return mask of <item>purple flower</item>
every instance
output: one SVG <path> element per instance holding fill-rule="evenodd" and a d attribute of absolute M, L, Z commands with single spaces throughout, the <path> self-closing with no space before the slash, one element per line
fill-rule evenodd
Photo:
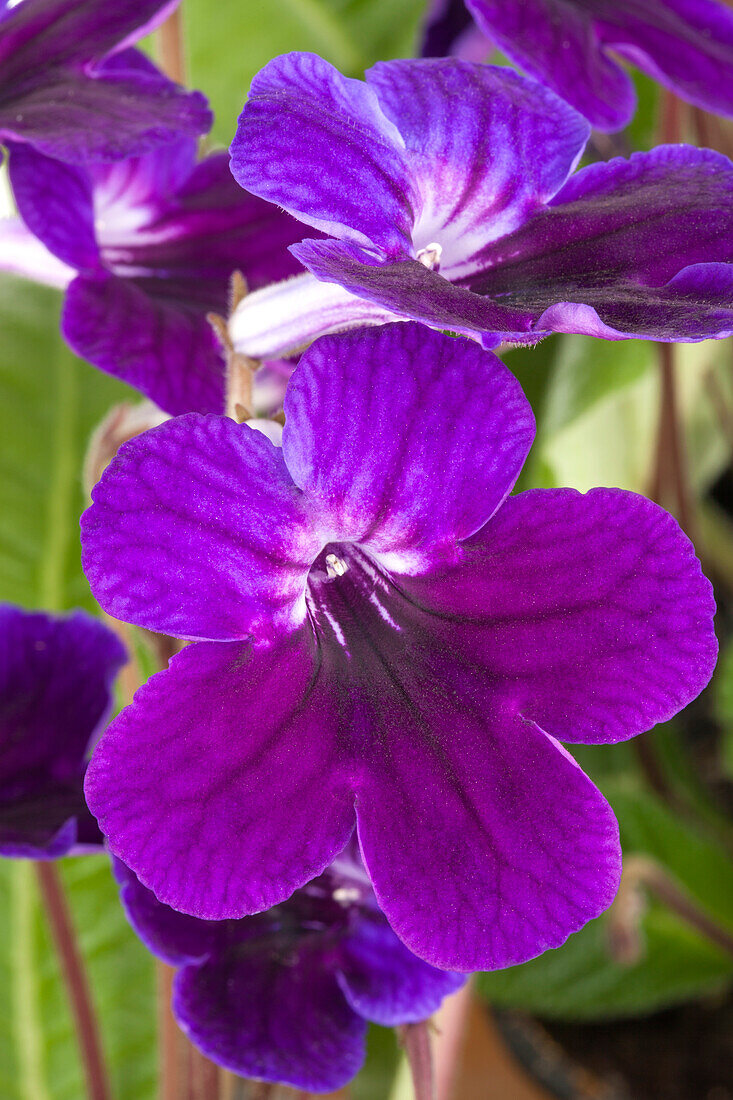
<path fill-rule="evenodd" d="M 213 923 L 179 913 L 158 901 L 123 864 L 116 860 L 116 873 L 122 885 L 121 896 L 131 923 L 150 950 L 170 965 L 181 968 L 174 981 L 173 1010 L 180 1025 L 210 1059 L 246 1077 L 282 1082 L 310 1091 L 332 1091 L 347 1083 L 362 1067 L 367 1021 L 392 1026 L 424 1020 L 438 1008 L 443 998 L 463 985 L 464 976 L 435 969 L 409 952 L 390 929 L 379 910 L 362 866 L 352 846 L 319 877 L 266 914 Z"/>
<path fill-rule="evenodd" d="M 609 806 L 557 740 L 613 743 L 673 715 L 703 688 L 714 666 L 713 599 L 690 544 L 671 517 L 647 499 L 619 490 L 537 490 L 507 498 L 535 434 L 532 414 L 517 382 L 498 359 L 471 343 L 406 323 L 321 339 L 305 353 L 288 387 L 282 450 L 261 434 L 224 417 L 177 417 L 123 446 L 97 486 L 82 522 L 84 567 L 96 596 L 115 617 L 195 641 L 146 684 L 100 740 L 87 773 L 86 796 L 113 850 L 164 903 L 203 918 L 237 917 L 267 909 L 325 870 L 356 829 L 380 908 L 408 948 L 437 967 L 466 970 L 508 966 L 559 944 L 612 901 L 621 871 L 617 826 Z"/>
<path fill-rule="evenodd" d="M 79 845 L 101 844 L 101 836 L 84 802 L 82 786 L 88 750 L 111 708 L 111 684 L 127 657 L 122 646 L 109 629 L 80 611 L 61 618 L 0 604 L 0 743 L 3 749 L 0 770 L 0 855 L 47 859 L 62 856 Z"/>
<path fill-rule="evenodd" d="M 505 340 L 531 344 L 553 331 L 585 333 L 610 339 L 630 337 L 692 341 L 731 334 L 733 324 L 733 164 L 718 153 L 686 146 L 669 146 L 591 166 L 571 175 L 589 135 L 588 123 L 552 93 L 510 71 L 450 59 L 379 63 L 367 73 L 367 83 L 348 79 L 314 55 L 292 54 L 273 60 L 255 78 L 232 148 L 232 171 L 242 186 L 281 206 L 334 239 L 303 242 L 290 249 L 312 273 L 249 297 L 235 312 L 230 329 L 236 348 L 257 357 L 271 357 L 326 332 L 367 322 L 409 318 L 481 339 L 487 347 Z"/>
<path fill-rule="evenodd" d="M 0 141 L 28 142 L 43 152 L 66 161 L 109 160 L 140 153 L 185 134 L 196 135 L 209 130 L 213 119 L 204 97 L 199 92 L 187 92 L 150 67 L 142 70 L 136 62 L 137 52 L 126 48 L 158 26 L 177 6 L 176 0 L 25 0 L 11 6 L 8 0 L 0 0 Z"/>
<path fill-rule="evenodd" d="M 28 227 L 55 257 L 79 273 L 68 288 L 62 319 L 62 332 L 74 350 L 100 368 L 133 385 L 170 413 L 224 411 L 224 365 L 219 345 L 206 318 L 207 312 L 227 313 L 229 279 L 236 268 L 242 271 L 254 288 L 285 277 L 300 268 L 286 247 L 301 236 L 303 227 L 274 206 L 241 190 L 231 177 L 226 153 L 212 154 L 197 164 L 194 139 L 181 138 L 143 157 L 83 167 L 65 165 L 42 155 L 29 146 L 11 146 L 10 175 L 18 209 Z M 4 266 L 17 265 L 15 242 L 6 238 Z"/>
<path fill-rule="evenodd" d="M 733 13 L 723 4 L 707 0 L 464 0 L 433 0 L 422 51 L 425 56 L 457 55 L 474 61 L 487 57 L 495 44 L 522 70 L 546 85 L 582 113 L 598 129 L 611 131 L 623 128 L 633 117 L 636 101 L 633 83 L 618 60 L 629 61 L 684 99 L 707 110 L 729 116 L 733 115 Z"/>

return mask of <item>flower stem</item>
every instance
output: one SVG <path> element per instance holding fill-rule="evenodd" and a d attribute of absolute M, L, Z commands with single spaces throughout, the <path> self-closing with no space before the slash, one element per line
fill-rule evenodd
<path fill-rule="evenodd" d="M 185 57 L 183 41 L 183 29 L 181 9 L 180 4 L 159 28 L 158 33 L 158 54 L 161 66 L 168 77 L 179 84 L 185 84 Z"/>
<path fill-rule="evenodd" d="M 435 1079 L 432 1052 L 430 1028 L 430 1021 L 426 1020 L 419 1023 L 407 1024 L 398 1029 L 401 1043 L 405 1051 L 411 1070 L 415 1096 L 415 1100 L 436 1100 Z"/>
<path fill-rule="evenodd" d="M 111 1100 L 111 1092 L 88 981 L 61 882 L 56 868 L 51 862 L 38 862 L 35 866 L 41 895 L 62 971 L 75 1023 L 78 1041 L 86 1079 L 89 1100 Z"/>

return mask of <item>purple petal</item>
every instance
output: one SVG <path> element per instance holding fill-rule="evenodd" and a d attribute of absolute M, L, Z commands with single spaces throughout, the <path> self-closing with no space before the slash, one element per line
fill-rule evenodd
<path fill-rule="evenodd" d="M 212 1060 L 243 1076 L 286 1083 L 309 1092 L 330 1092 L 346 1084 L 358 1071 L 364 1061 L 366 1022 L 348 1006 L 331 966 L 316 947 L 298 943 L 284 957 L 276 942 L 270 945 L 266 939 L 247 950 L 233 950 L 201 966 L 184 968 L 175 979 L 173 1006 L 177 1020 L 192 1041 Z"/>
<path fill-rule="evenodd" d="M 353 933 L 343 946 L 344 959 L 338 976 L 341 987 L 349 1003 L 358 1014 L 371 1021 L 387 1027 L 425 1020 L 438 1009 L 444 997 L 454 992 L 465 983 L 465 975 L 435 969 L 411 953 L 388 926 L 380 915 L 366 916 L 358 922 Z"/>
<path fill-rule="evenodd" d="M 491 51 L 491 45 L 476 27 L 464 1 L 465 0 L 432 0 L 425 23 L 420 54 L 425 57 L 442 57 L 450 55 L 474 62 L 484 62 Z"/>
<path fill-rule="evenodd" d="M 725 295 L 733 252 L 733 164 L 718 153 L 685 146 L 663 146 L 649 152 L 588 167 L 575 175 L 546 209 L 529 220 L 522 228 L 487 247 L 480 259 L 487 270 L 470 285 L 476 293 L 496 297 L 507 305 L 536 314 L 535 330 L 590 331 L 564 305 L 565 315 L 555 307 L 558 303 L 590 306 L 603 324 L 623 335 L 638 335 L 662 339 L 697 339 L 724 334 L 733 325 L 733 298 Z M 683 269 L 699 263 L 719 264 L 719 279 L 711 301 L 706 298 L 704 285 L 673 281 Z"/>
<path fill-rule="evenodd" d="M 562 0 L 523 0 L 519 3 L 508 3 L 504 0 L 465 0 L 480 30 L 498 46 L 518 67 L 546 85 L 581 112 L 599 130 L 618 130 L 632 119 L 636 103 L 632 82 L 620 66 L 606 55 L 600 46 L 594 24 L 594 4 Z"/>
<path fill-rule="evenodd" d="M 86 798 L 113 850 L 165 903 L 201 918 L 220 919 L 263 910 L 280 902 L 319 873 L 342 851 L 354 827 L 354 810 L 335 733 L 335 711 L 318 678 L 320 660 L 309 625 L 267 650 L 242 644 L 202 644 L 186 647 L 172 662 L 168 670 L 153 677 L 107 730 L 87 768 Z"/>
<path fill-rule="evenodd" d="M 99 269 L 100 257 L 95 234 L 95 220 L 94 199 L 90 178 L 84 169 L 60 162 L 45 156 L 29 145 L 11 144 L 9 171 L 13 194 L 18 210 L 26 225 L 37 238 L 62 262 L 78 269 Z"/>
<path fill-rule="evenodd" d="M 158 901 L 153 893 L 141 884 L 133 872 L 118 859 L 113 859 L 113 869 L 120 886 L 120 897 L 129 920 L 138 935 L 149 950 L 169 965 L 178 966 L 202 961 L 211 955 L 222 941 L 222 923 L 228 928 L 228 922 L 216 922 L 206 921 L 181 913 Z"/>
<path fill-rule="evenodd" d="M 516 308 L 511 297 L 508 305 L 474 293 L 464 287 L 450 282 L 437 272 L 414 260 L 381 263 L 363 249 L 345 242 L 308 240 L 292 247 L 291 252 L 319 279 L 338 284 L 353 295 L 363 298 L 397 316 L 421 321 L 430 326 L 467 335 L 501 333 L 503 337 L 519 340 L 526 337 L 531 327 L 532 315 L 528 308 Z M 353 317 L 358 317 L 357 311 L 347 302 L 342 307 L 337 321 L 332 315 L 329 319 L 333 325 L 342 328 L 353 326 Z M 312 326 L 320 326 L 322 319 L 317 312 Z M 497 337 L 492 343 L 498 344 L 502 337 Z"/>
<path fill-rule="evenodd" d="M 324 544 L 313 531 L 300 491 L 292 484 L 280 451 L 261 433 L 224 417 L 190 414 L 164 423 L 123 445 L 92 494 L 93 504 L 82 516 L 82 558 L 85 572 L 97 599 L 115 617 L 179 637 L 220 640 L 242 639 L 254 631 L 269 634 L 278 623 L 288 628 L 305 618 L 305 582 L 309 565 Z"/>
<path fill-rule="evenodd" d="M 469 342 L 451 338 L 414 324 L 397 324 L 321 339 L 304 354 L 286 392 L 283 454 L 294 480 L 316 503 L 333 540 L 354 540 L 388 556 L 395 569 L 414 568 L 434 554 L 452 553 L 456 541 L 481 527 L 511 490 L 534 437 L 534 418 L 518 383 L 498 359 Z M 343 399 L 346 393 L 364 394 L 360 403 Z"/>
<path fill-rule="evenodd" d="M 107 54 L 124 48 L 150 33 L 168 17 L 178 4 L 178 0 L 117 0 L 113 5 L 104 0 L 25 0 L 4 14 L 0 28 L 0 55 L 4 78 L 27 77 L 32 65 L 40 60 L 46 65 L 63 63 L 79 65 L 84 62 L 99 61 Z"/>
<path fill-rule="evenodd" d="M 671 717 L 698 695 L 710 679 L 718 649 L 713 629 L 714 599 L 691 544 L 670 515 L 645 498 L 617 489 L 596 489 L 585 495 L 569 490 L 533 490 L 508 499 L 490 523 L 466 547 L 466 559 L 449 574 L 403 582 L 411 599 L 439 614 L 452 643 L 490 672 L 497 692 L 516 714 L 533 721 L 563 741 L 590 743 L 623 740 Z"/>
<path fill-rule="evenodd" d="M 51 857 L 65 854 L 77 840 L 77 817 L 88 816 L 82 797 L 82 782 L 88 746 L 111 708 L 111 682 L 127 658 L 123 648 L 110 630 L 80 611 L 60 619 L 3 605 L 0 609 L 0 738 L 3 747 L 0 768 L 0 854 Z"/>
<path fill-rule="evenodd" d="M 135 387 L 172 415 L 190 412 L 222 412 L 224 405 L 224 365 L 221 351 L 203 311 L 192 307 L 185 301 L 176 301 L 175 283 L 162 280 L 121 278 L 114 275 L 89 276 L 80 275 L 70 284 L 64 303 L 62 318 L 62 333 L 73 350 L 99 368 Z"/>
<path fill-rule="evenodd" d="M 701 0 L 635 0 L 631 5 L 598 3 L 595 24 L 600 41 L 685 99 L 707 110 L 733 116 L 733 14 L 724 4 Z"/>
<path fill-rule="evenodd" d="M 471 258 L 490 241 L 513 230 L 560 189 L 579 160 L 590 132 L 587 122 L 553 94 L 506 69 L 449 60 L 420 60 L 380 62 L 366 74 L 369 85 L 376 90 L 381 110 L 394 123 L 404 141 L 413 186 L 421 197 L 411 241 L 418 253 L 435 242 L 440 248 L 440 270 L 453 279 L 472 267 Z"/>
<path fill-rule="evenodd" d="M 242 187 L 277 204 L 318 230 L 369 245 L 376 244 L 387 256 L 397 256 L 409 249 L 416 200 L 405 159 L 404 144 L 396 127 L 382 114 L 375 92 L 361 81 L 345 78 L 329 64 L 313 54 L 293 53 L 272 60 L 254 79 L 231 148 L 233 174 Z M 331 163 L 334 171 L 323 171 Z"/>
<path fill-rule="evenodd" d="M 410 656 L 391 669 L 405 695 L 403 701 L 378 683 L 371 690 L 371 701 L 383 734 L 357 792 L 357 823 L 362 851 L 379 904 L 395 931 L 413 952 L 438 967 L 468 970 L 501 968 L 520 963 L 564 942 L 567 937 L 609 906 L 617 889 L 622 864 L 616 823 L 609 805 L 566 752 L 532 723 L 494 708 L 490 679 L 476 677 L 447 653 L 437 654 L 425 667 L 412 667 L 414 636 L 403 636 L 400 643 Z"/>

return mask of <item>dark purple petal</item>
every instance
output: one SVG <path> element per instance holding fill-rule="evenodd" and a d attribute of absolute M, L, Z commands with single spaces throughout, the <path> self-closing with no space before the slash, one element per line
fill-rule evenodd
<path fill-rule="evenodd" d="M 222 942 L 222 924 L 228 927 L 228 922 L 205 921 L 177 911 L 157 900 L 154 894 L 140 883 L 132 871 L 120 859 L 113 859 L 113 867 L 116 878 L 120 885 L 120 897 L 129 921 L 145 945 L 150 951 L 169 965 L 178 966 L 202 961 L 210 956 Z"/>
<path fill-rule="evenodd" d="M 439 249 L 440 270 L 453 279 L 472 267 L 471 259 L 488 242 L 513 230 L 562 187 L 581 155 L 591 130 L 586 121 L 552 93 L 507 69 L 448 60 L 408 60 L 377 63 L 365 76 L 376 92 L 382 112 L 394 123 L 405 143 L 412 183 L 420 198 L 411 240 L 417 253 L 435 243 Z"/>
<path fill-rule="evenodd" d="M 403 587 L 411 599 L 441 615 L 446 639 L 489 672 L 497 695 L 503 696 L 513 711 L 564 741 L 587 743 L 617 741 L 635 735 L 672 716 L 699 694 L 710 679 L 718 650 L 712 624 L 715 607 L 710 584 L 703 575 L 692 545 L 671 516 L 645 498 L 617 489 L 595 489 L 585 495 L 569 490 L 533 490 L 508 499 L 490 523 L 467 545 L 465 559 L 453 570 L 435 578 L 404 580 Z"/>
<path fill-rule="evenodd" d="M 595 25 L 600 41 L 685 99 L 707 110 L 733 116 L 733 14 L 725 4 L 703 0 L 635 0 L 631 3 L 618 3 L 599 0 L 596 4 Z"/>
<path fill-rule="evenodd" d="M 454 992 L 465 983 L 465 975 L 436 969 L 411 953 L 388 926 L 380 914 L 366 915 L 356 923 L 353 934 L 345 941 L 339 981 L 344 994 L 354 1010 L 370 1021 L 386 1026 L 394 1026 L 426 1019 L 438 1009 L 444 997 Z"/>
<path fill-rule="evenodd" d="M 595 10 L 601 3 L 572 0 L 522 0 L 508 3 L 504 0 L 465 0 L 480 30 L 524 71 L 549 87 L 588 118 L 597 129 L 618 130 L 628 123 L 633 115 L 636 101 L 632 82 L 622 68 L 601 49 L 594 23 Z M 610 8 L 618 8 L 619 4 L 606 4 Z"/>
<path fill-rule="evenodd" d="M 423 33 L 420 55 L 426 57 L 442 57 L 450 55 L 474 62 L 484 62 L 491 51 L 491 45 L 476 27 L 464 1 L 465 0 L 432 0 L 428 12 Z"/>
<path fill-rule="evenodd" d="M 192 307 L 185 301 L 176 300 L 176 283 L 163 280 L 137 280 L 109 275 L 92 276 L 80 275 L 69 285 L 62 314 L 62 333 L 73 350 L 96 366 L 135 387 L 172 415 L 189 412 L 224 412 L 224 365 L 220 348 L 203 311 Z"/>
<path fill-rule="evenodd" d="M 388 556 L 394 569 L 420 568 L 431 556 L 454 552 L 455 542 L 481 527 L 511 490 L 534 437 L 534 418 L 518 383 L 498 359 L 469 342 L 450 338 L 415 324 L 396 324 L 321 339 L 304 354 L 286 392 L 283 454 L 293 479 L 316 504 L 331 540 L 354 540 Z M 362 394 L 360 402 L 344 400 L 347 392 Z"/>
<path fill-rule="evenodd" d="M 111 707 L 111 683 L 127 657 L 122 646 L 110 630 L 81 612 L 56 618 L 3 605 L 0 610 L 0 854 L 53 858 L 66 853 L 77 841 L 79 817 L 88 818 L 82 795 L 82 781 L 88 747 Z M 82 822 L 86 840 L 88 821 Z"/>
<path fill-rule="evenodd" d="M 385 677 L 370 688 L 370 701 L 381 735 L 374 743 L 370 764 L 357 788 L 357 825 L 362 851 L 379 904 L 395 931 L 413 952 L 436 966 L 465 970 L 504 968 L 524 961 L 558 945 L 612 903 L 622 867 L 617 825 L 609 805 L 566 752 L 531 722 L 495 708 L 490 679 L 476 676 L 449 652 L 435 652 L 425 665 L 415 661 L 414 635 L 397 638 L 405 657 L 391 653 L 391 679 L 398 681 L 399 694 Z"/>
<path fill-rule="evenodd" d="M 18 210 L 27 227 L 59 260 L 78 269 L 97 269 L 100 265 L 100 257 L 95 234 L 95 219 L 94 200 L 90 178 L 84 169 L 46 157 L 29 145 L 11 144 L 9 171 L 13 194 Z"/>
<path fill-rule="evenodd" d="M 266 940 L 250 948 L 221 955 L 200 967 L 186 966 L 175 979 L 173 1005 L 177 1020 L 192 1041 L 212 1060 L 243 1076 L 286 1083 L 308 1091 L 330 1092 L 346 1084 L 358 1071 L 364 1061 L 366 1022 L 348 1006 L 332 968 L 316 945 L 311 948 L 307 941 L 284 952 Z"/>
<path fill-rule="evenodd" d="M 507 296 L 507 303 L 476 294 L 464 287 L 450 282 L 437 272 L 414 260 L 382 264 L 362 249 L 346 242 L 307 240 L 292 247 L 291 252 L 319 279 L 338 284 L 351 293 L 406 319 L 414 319 L 436 328 L 449 330 L 466 335 L 482 334 L 486 346 L 494 346 L 504 339 L 537 341 L 531 333 L 533 315 L 529 309 L 515 306 L 512 298 Z M 312 319 L 313 335 L 321 335 L 323 319 L 330 321 L 332 328 L 352 328 L 360 313 L 348 302 L 342 305 L 337 318 L 332 314 L 324 319 L 316 312 Z"/>
<path fill-rule="evenodd" d="M 335 707 L 318 678 L 320 658 L 308 625 L 268 649 L 241 644 L 202 644 L 186 647 L 165 671 L 154 676 L 137 694 L 134 702 L 112 723 L 98 746 L 87 771 L 86 796 L 112 849 L 162 901 L 200 918 L 220 919 L 262 910 L 278 903 L 322 871 L 342 851 L 353 829 L 354 811 L 336 731 Z"/>
<path fill-rule="evenodd" d="M 190 414 L 164 423 L 123 445 L 92 493 L 93 504 L 82 516 L 82 560 L 88 580 L 99 602 L 115 617 L 182 638 L 232 640 L 259 632 L 268 637 L 278 625 L 289 628 L 305 618 L 305 582 L 309 566 L 323 544 L 314 531 L 300 492 L 293 484 L 280 451 L 261 433 L 227 418 Z"/>
<path fill-rule="evenodd" d="M 375 92 L 361 81 L 345 78 L 329 64 L 313 54 L 293 53 L 274 59 L 254 78 L 231 148 L 232 172 L 242 187 L 278 205 L 321 231 L 379 247 L 387 256 L 398 256 L 409 248 L 416 199 L 405 158 L 404 144 L 395 126 L 382 114 Z"/>

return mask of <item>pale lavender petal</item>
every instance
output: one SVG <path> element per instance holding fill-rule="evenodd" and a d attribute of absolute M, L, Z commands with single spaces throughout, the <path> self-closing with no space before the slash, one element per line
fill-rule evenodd
<path fill-rule="evenodd" d="M 38 283 L 60 289 L 64 289 L 74 277 L 76 271 L 60 261 L 29 231 L 20 218 L 0 218 L 0 270 L 24 277 Z"/>
<path fill-rule="evenodd" d="M 346 1084 L 359 1071 L 365 1056 L 366 1022 L 347 1004 L 331 965 L 316 945 L 297 941 L 285 955 L 277 940 L 271 944 L 266 941 L 224 954 L 201 966 L 184 968 L 175 978 L 173 1006 L 177 1020 L 192 1041 L 212 1060 L 243 1076 L 281 1082 L 309 1092 L 331 1092 Z"/>
<path fill-rule="evenodd" d="M 604 130 L 618 130 L 628 123 L 633 115 L 636 101 L 632 82 L 624 70 L 601 49 L 594 23 L 595 9 L 601 4 L 571 0 L 522 0 L 516 3 L 503 0 L 465 0 L 480 30 L 498 46 L 521 69 L 553 90 L 587 117 L 595 127 Z"/>
<path fill-rule="evenodd" d="M 718 651 L 712 623 L 715 607 L 710 584 L 703 575 L 692 545 L 670 515 L 643 497 L 617 489 L 595 489 L 586 495 L 568 490 L 533 490 L 508 499 L 492 521 L 466 546 L 466 557 L 459 567 L 432 578 L 404 580 L 404 589 L 411 599 L 439 615 L 445 645 L 460 650 L 491 674 L 495 694 L 515 713 L 535 722 L 562 741 L 589 743 L 625 740 L 671 717 L 700 693 L 711 677 Z"/>
<path fill-rule="evenodd" d="M 395 126 L 382 113 L 375 92 L 361 81 L 345 78 L 327 62 L 313 54 L 293 53 L 272 60 L 254 79 L 231 148 L 233 174 L 242 187 L 278 205 L 319 230 L 364 244 L 378 246 L 386 256 L 396 256 L 408 251 L 417 198 L 410 177 L 401 136 Z"/>
<path fill-rule="evenodd" d="M 473 533 L 485 522 L 511 490 L 534 437 L 534 418 L 518 383 L 498 359 L 472 343 L 433 332 L 415 324 L 396 324 L 320 339 L 303 356 L 286 392 L 283 454 L 293 479 L 316 504 L 330 541 L 353 540 L 370 547 L 399 570 L 423 567 L 433 555 L 454 554 L 456 540 Z M 348 392 L 363 395 L 359 403 L 343 399 Z"/>
<path fill-rule="evenodd" d="M 308 511 L 284 464 L 282 453 L 263 434 L 224 417 L 190 414 L 169 421 L 124 444 L 93 491 L 93 504 L 82 516 L 82 562 L 96 599 L 115 617 L 175 636 L 198 639 L 234 640 L 256 632 L 268 637 L 278 625 L 289 629 L 305 617 L 305 583 L 309 565 L 323 544 L 312 529 Z"/>
<path fill-rule="evenodd" d="M 411 953 L 388 926 L 379 913 L 360 919 L 344 946 L 339 982 L 347 999 L 355 1011 L 370 1021 L 389 1027 L 427 1019 L 438 1009 L 444 997 L 454 992 L 465 983 L 465 975 L 436 969 Z"/>
<path fill-rule="evenodd" d="M 82 783 L 88 747 L 110 710 L 112 681 L 127 658 L 122 645 L 107 627 L 79 611 L 61 618 L 4 605 L 0 607 L 0 741 L 3 747 L 0 768 L 0 855 L 52 858 L 65 854 L 78 840 L 80 819 L 88 817 L 82 794 Z"/>
<path fill-rule="evenodd" d="M 113 722 L 98 745 L 87 772 L 86 796 L 112 849 L 163 902 L 200 918 L 219 919 L 260 911 L 278 903 L 322 871 L 344 847 L 353 829 L 354 809 L 338 738 L 335 708 L 319 677 L 320 656 L 308 624 L 269 648 L 256 648 L 243 643 L 189 645 L 138 692 L 133 703 Z"/>
<path fill-rule="evenodd" d="M 224 364 L 220 347 L 202 310 L 191 305 L 183 295 L 176 301 L 174 281 L 134 279 L 102 274 L 98 276 L 80 275 L 69 285 L 62 312 L 62 333 L 73 350 L 96 366 L 138 389 L 171 415 L 192 412 L 224 412 Z"/>
<path fill-rule="evenodd" d="M 10 144 L 9 176 L 18 211 L 29 230 L 62 262 L 78 269 L 99 269 L 101 260 L 95 234 L 95 219 L 94 200 L 90 178 L 84 169 L 45 156 L 29 145 Z"/>
<path fill-rule="evenodd" d="M 451 279 L 473 270 L 473 257 L 484 245 L 521 225 L 529 216 L 560 189 L 579 160 L 590 132 L 587 121 L 545 88 L 528 81 L 510 70 L 449 60 L 420 60 L 380 62 L 365 74 L 377 94 L 382 111 L 398 129 L 404 141 L 413 184 L 421 198 L 411 239 L 416 253 L 437 244 L 440 270 Z"/>

